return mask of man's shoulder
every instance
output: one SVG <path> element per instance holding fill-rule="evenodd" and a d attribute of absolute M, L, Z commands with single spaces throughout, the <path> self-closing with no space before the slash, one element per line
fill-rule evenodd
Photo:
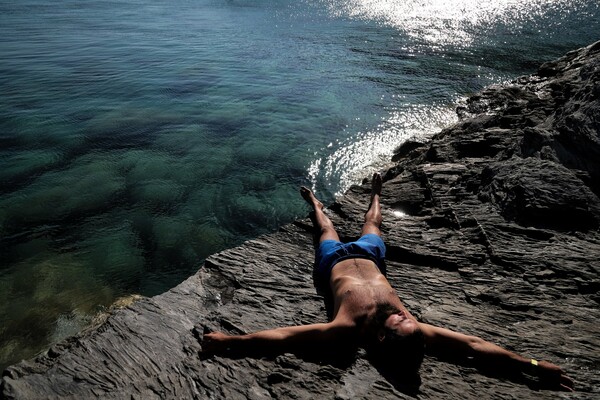
<path fill-rule="evenodd" d="M 329 323 L 332 329 L 349 330 L 354 329 L 358 326 L 357 321 L 348 314 L 350 313 L 346 313 L 341 310 L 340 311 L 333 320 Z"/>

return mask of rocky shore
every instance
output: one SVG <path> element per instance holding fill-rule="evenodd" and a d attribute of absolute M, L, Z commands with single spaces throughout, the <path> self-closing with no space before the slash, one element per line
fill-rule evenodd
<path fill-rule="evenodd" d="M 388 277 L 409 309 L 423 321 L 479 336 L 527 356 L 550 361 L 563 367 L 575 381 L 576 391 L 567 398 L 597 398 L 600 394 L 600 191 L 600 41 L 540 67 L 537 73 L 504 85 L 493 86 L 472 97 L 456 111 L 462 119 L 426 143 L 409 142 L 399 148 L 390 168 L 385 174 L 382 201 L 384 216 L 383 234 L 388 248 Z M 192 331 L 196 325 L 238 334 L 282 325 L 327 321 L 323 299 L 315 293 L 311 277 L 313 255 L 312 224 L 308 218 L 282 227 L 279 231 L 209 257 L 197 274 L 161 296 L 140 299 L 114 311 L 94 327 L 55 346 L 35 359 L 9 367 L 3 373 L 0 398 L 217 398 L 221 399 L 316 398 L 407 398 L 411 396 L 399 383 L 380 374 L 361 353 L 347 360 L 325 357 L 301 358 L 290 353 L 270 358 L 198 358 L 200 346 Z M 521 382 L 482 373 L 467 365 L 458 366 L 427 357 L 422 365 L 419 399 L 556 398 L 558 393 L 538 389 L 534 380 Z M 343 240 L 357 238 L 369 194 L 368 184 L 352 187 L 347 194 L 327 209 Z"/>

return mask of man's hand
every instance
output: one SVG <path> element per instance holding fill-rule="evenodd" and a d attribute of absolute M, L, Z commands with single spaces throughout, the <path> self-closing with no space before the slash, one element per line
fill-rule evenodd
<path fill-rule="evenodd" d="M 218 353 L 226 350 L 228 346 L 228 342 L 231 337 L 230 336 L 220 332 L 213 332 L 209 333 L 205 333 L 201 342 L 202 350 L 202 354 L 206 355 L 210 355 Z"/>
<path fill-rule="evenodd" d="M 573 380 L 565 374 L 563 370 L 558 366 L 546 361 L 539 361 L 537 366 L 534 366 L 534 370 L 540 380 L 542 386 L 565 391 L 573 391 Z"/>

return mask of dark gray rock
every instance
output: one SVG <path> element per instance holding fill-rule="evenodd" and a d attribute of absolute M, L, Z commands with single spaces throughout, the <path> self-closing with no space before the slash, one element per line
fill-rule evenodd
<path fill-rule="evenodd" d="M 530 157 L 523 159 L 518 156 L 511 159 L 491 164 L 482 171 L 482 187 L 480 193 L 481 200 L 490 202 L 497 206 L 502 215 L 508 220 L 515 221 L 522 225 L 565 230 L 574 230 L 597 229 L 600 219 L 600 202 L 598 198 L 586 185 L 582 185 L 582 180 L 572 171 L 555 162 Z"/>
<path fill-rule="evenodd" d="M 507 85 L 489 87 L 457 109 L 462 120 L 423 145 L 414 144 L 400 149 L 394 165 L 384 174 L 383 207 L 389 278 L 408 307 L 426 322 L 477 335 L 522 354 L 560 364 L 576 382 L 577 391 L 568 398 L 598 398 L 600 394 L 600 337 L 598 327 L 600 315 L 600 183 L 600 42 L 541 66 L 537 76 L 523 77 Z M 124 308 L 116 309 L 94 327 L 49 349 L 43 356 L 9 367 L 2 376 L 2 398 L 251 398 L 382 398 L 411 397 L 401 384 L 381 375 L 360 352 L 356 355 L 328 354 L 304 358 L 289 354 L 268 358 L 216 357 L 202 361 L 198 356 L 200 345 L 193 333 L 193 327 L 223 330 L 235 334 L 290 324 L 326 321 L 325 305 L 313 288 L 311 276 L 313 252 L 310 220 L 304 220 L 282 227 L 279 231 L 210 257 L 197 274 L 163 295 L 139 300 Z M 426 357 L 421 372 L 420 398 L 516 398 L 523 399 L 556 398 L 558 394 L 483 374 L 466 366 L 457 366 Z M 327 210 L 344 240 L 358 237 L 369 194 L 368 185 L 353 187 Z"/>

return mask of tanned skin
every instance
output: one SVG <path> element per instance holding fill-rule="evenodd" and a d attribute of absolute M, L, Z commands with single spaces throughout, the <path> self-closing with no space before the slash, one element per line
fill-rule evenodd
<path fill-rule="evenodd" d="M 385 333 L 382 329 L 373 328 L 373 321 L 378 304 L 389 304 L 401 311 L 389 316 L 384 324 L 402 336 L 420 328 L 424 337 L 426 354 L 458 360 L 471 358 L 481 369 L 490 368 L 498 372 L 509 372 L 520 371 L 537 375 L 545 387 L 568 391 L 573 391 L 573 382 L 558 366 L 542 360 L 534 367 L 530 360 L 480 338 L 419 322 L 403 305 L 396 292 L 374 262 L 364 258 L 345 259 L 336 264 L 331 271 L 330 285 L 334 303 L 331 322 L 277 328 L 244 335 L 231 335 L 215 332 L 205 334 L 202 342 L 203 354 L 215 354 L 230 349 L 240 349 L 249 348 L 268 351 L 284 351 L 303 346 L 338 346 L 342 343 L 359 346 L 369 340 L 383 340 Z M 382 217 L 379 199 L 383 181 L 378 173 L 373 175 L 371 201 L 365 216 L 361 235 L 370 234 L 381 235 L 380 229 Z M 332 223 L 323 211 L 323 205 L 308 188 L 302 186 L 300 193 L 313 210 L 315 222 L 320 234 L 319 241 L 340 239 Z"/>

